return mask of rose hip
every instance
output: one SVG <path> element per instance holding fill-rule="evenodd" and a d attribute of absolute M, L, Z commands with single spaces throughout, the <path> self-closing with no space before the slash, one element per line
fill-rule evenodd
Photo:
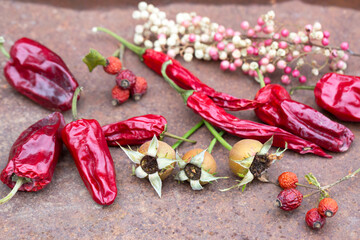
<path fill-rule="evenodd" d="M 297 187 L 296 183 L 298 183 L 298 179 L 296 174 L 291 172 L 283 172 L 278 178 L 278 180 L 280 187 L 284 189 L 295 188 Z"/>
<path fill-rule="evenodd" d="M 338 207 L 337 203 L 334 199 L 330 198 L 323 198 L 319 203 L 318 207 L 318 211 L 321 216 L 328 217 L 333 217 L 336 213 L 338 211 Z"/>
<path fill-rule="evenodd" d="M 320 215 L 317 208 L 313 208 L 306 213 L 305 220 L 308 226 L 313 229 L 319 229 L 323 227 L 326 221 L 326 217 Z"/>
<path fill-rule="evenodd" d="M 131 90 L 130 89 L 132 98 L 136 101 L 140 100 L 143 94 L 144 95 L 146 93 L 147 89 L 147 82 L 145 78 L 141 77 L 136 77 L 136 81 L 134 86 Z"/>
<path fill-rule="evenodd" d="M 123 69 L 125 70 L 121 70 L 116 77 L 116 83 L 120 88 L 124 90 L 133 88 L 134 84 L 135 86 L 136 79 L 136 75 L 131 71 L 127 69 Z"/>
<path fill-rule="evenodd" d="M 289 189 L 286 189 L 280 192 L 278 196 L 276 201 L 276 205 L 281 209 L 286 211 L 290 211 L 295 209 L 299 207 L 301 205 L 303 198 L 303 194 L 302 196 L 301 192 L 293 188 Z"/>
<path fill-rule="evenodd" d="M 122 64 L 119 58 L 112 56 L 111 56 L 106 59 L 106 66 L 103 67 L 104 71 L 109 74 L 115 75 L 115 74 L 119 73 L 122 68 Z"/>
<path fill-rule="evenodd" d="M 120 104 L 123 103 L 129 99 L 130 94 L 130 90 L 126 89 L 126 90 L 121 89 L 119 86 L 115 85 L 112 90 L 112 97 L 113 99 L 112 104 L 115 106 Z"/>

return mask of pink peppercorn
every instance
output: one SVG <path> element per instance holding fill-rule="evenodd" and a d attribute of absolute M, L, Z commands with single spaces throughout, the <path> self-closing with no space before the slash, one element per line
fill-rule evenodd
<path fill-rule="evenodd" d="M 245 21 L 244 21 L 241 23 L 241 27 L 243 30 L 247 30 L 249 27 L 249 22 Z"/>
<path fill-rule="evenodd" d="M 322 44 L 323 46 L 327 46 L 329 43 L 329 39 L 324 37 L 322 40 Z"/>
<path fill-rule="evenodd" d="M 305 75 L 304 77 L 303 75 L 299 77 L 299 82 L 302 83 L 306 83 L 307 79 Z"/>
<path fill-rule="evenodd" d="M 226 35 L 229 36 L 233 36 L 234 34 L 234 30 L 230 28 L 226 29 Z"/>
<path fill-rule="evenodd" d="M 279 33 L 275 33 L 273 36 L 273 39 L 277 40 L 280 39 L 280 34 Z"/>
<path fill-rule="evenodd" d="M 235 45 L 232 43 L 228 43 L 226 47 L 226 50 L 229 52 L 231 52 L 235 50 Z"/>
<path fill-rule="evenodd" d="M 266 39 L 264 42 L 265 46 L 270 46 L 272 42 L 272 39 Z"/>
<path fill-rule="evenodd" d="M 254 29 L 250 28 L 249 30 L 248 28 L 247 36 L 252 37 L 253 37 L 255 33 Z"/>
<path fill-rule="evenodd" d="M 311 52 L 312 49 L 310 45 L 305 45 L 303 48 L 304 52 Z"/>
<path fill-rule="evenodd" d="M 283 41 L 280 41 L 279 44 L 279 48 L 284 49 L 286 49 L 288 45 L 287 42 Z"/>
<path fill-rule="evenodd" d="M 291 67 L 287 66 L 286 68 L 285 66 L 284 73 L 286 74 L 290 74 L 292 70 Z"/>
<path fill-rule="evenodd" d="M 196 35 L 194 34 L 190 34 L 189 37 L 189 42 L 192 42 L 190 43 L 195 42 L 196 38 Z"/>
<path fill-rule="evenodd" d="M 296 69 L 292 71 L 292 75 L 295 79 L 296 78 L 300 76 L 300 74 L 299 70 Z"/>
<path fill-rule="evenodd" d="M 265 85 L 266 84 L 270 84 L 271 83 L 271 79 L 269 77 L 265 77 L 264 80 Z"/>
<path fill-rule="evenodd" d="M 228 69 L 230 65 L 229 61 L 225 60 L 221 61 L 220 65 L 220 69 L 223 70 L 227 70 Z"/>
<path fill-rule="evenodd" d="M 290 84 L 291 80 L 288 75 L 282 75 L 281 80 L 282 83 L 286 85 Z"/>
<path fill-rule="evenodd" d="M 265 23 L 262 17 L 259 17 L 257 20 L 257 24 L 261 26 L 265 24 Z"/>
<path fill-rule="evenodd" d="M 220 50 L 224 50 L 225 48 L 225 43 L 224 42 L 220 42 L 217 44 L 217 48 Z"/>
<path fill-rule="evenodd" d="M 342 50 L 346 51 L 347 50 L 349 49 L 349 45 L 348 42 L 342 42 L 340 46 Z"/>
<path fill-rule="evenodd" d="M 283 60 L 279 60 L 277 63 L 277 67 L 280 69 L 284 69 L 286 66 L 286 62 Z"/>
<path fill-rule="evenodd" d="M 323 31 L 323 34 L 324 38 L 329 38 L 330 36 L 330 32 L 326 31 Z"/>
<path fill-rule="evenodd" d="M 287 37 L 289 35 L 289 31 L 287 29 L 283 29 L 281 32 L 281 34 L 283 37 Z"/>
<path fill-rule="evenodd" d="M 236 71 L 236 67 L 237 68 L 234 63 L 230 63 L 229 68 L 230 71 Z"/>
<path fill-rule="evenodd" d="M 215 33 L 214 37 L 214 41 L 220 42 L 223 38 L 223 35 L 221 33 L 217 32 L 218 33 Z"/>
<path fill-rule="evenodd" d="M 266 67 L 266 71 L 270 73 L 273 73 L 275 70 L 275 66 L 272 64 L 268 64 Z"/>
<path fill-rule="evenodd" d="M 243 62 L 241 59 L 235 59 L 234 63 L 236 67 L 238 67 L 242 66 Z"/>
<path fill-rule="evenodd" d="M 252 55 L 254 52 L 254 48 L 251 46 L 250 45 L 247 49 L 247 53 L 248 55 Z"/>

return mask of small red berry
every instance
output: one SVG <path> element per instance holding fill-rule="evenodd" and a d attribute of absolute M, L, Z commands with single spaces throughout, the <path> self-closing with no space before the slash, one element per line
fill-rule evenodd
<path fill-rule="evenodd" d="M 113 99 L 112 104 L 115 106 L 120 104 L 123 103 L 129 99 L 130 94 L 130 90 L 124 90 L 119 87 L 120 86 L 115 85 L 112 90 L 112 97 Z"/>
<path fill-rule="evenodd" d="M 292 188 L 290 189 L 286 189 L 281 191 L 277 197 L 276 204 L 279 208 L 286 211 L 290 211 L 295 209 L 299 207 L 301 205 L 303 198 L 303 196 L 299 190 Z"/>
<path fill-rule="evenodd" d="M 305 220 L 308 226 L 313 229 L 319 229 L 323 227 L 326 221 L 326 217 L 320 215 L 317 208 L 313 208 L 306 213 Z"/>
<path fill-rule="evenodd" d="M 325 217 L 333 217 L 336 213 L 338 210 L 338 205 L 336 201 L 334 199 L 330 198 L 323 198 L 319 203 L 318 208 L 319 214 Z"/>
<path fill-rule="evenodd" d="M 122 64 L 119 58 L 112 56 L 111 56 L 106 59 L 106 66 L 103 67 L 105 72 L 108 72 L 106 73 L 114 75 L 118 73 L 119 73 L 122 68 Z"/>
<path fill-rule="evenodd" d="M 116 84 L 121 88 L 125 90 L 126 89 L 130 89 L 134 86 L 136 81 L 136 77 L 134 73 L 131 71 L 127 69 L 124 69 L 120 71 L 116 77 Z"/>
<path fill-rule="evenodd" d="M 284 172 L 278 177 L 278 181 L 281 188 L 286 189 L 291 188 L 295 188 L 297 187 L 296 183 L 298 183 L 298 179 L 296 174 L 291 172 Z"/>
<path fill-rule="evenodd" d="M 145 78 L 141 77 L 136 77 L 136 81 L 134 87 L 130 90 L 131 92 L 131 94 L 134 100 L 137 101 L 141 99 L 142 95 L 144 95 L 146 93 L 147 89 L 147 82 Z"/>

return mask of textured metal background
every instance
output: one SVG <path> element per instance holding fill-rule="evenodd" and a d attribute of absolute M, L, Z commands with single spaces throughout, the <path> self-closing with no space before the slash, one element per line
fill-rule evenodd
<path fill-rule="evenodd" d="M 339 202 L 339 212 L 318 232 L 310 230 L 304 222 L 305 212 L 317 205 L 316 197 L 305 199 L 301 207 L 293 212 L 282 212 L 272 205 L 280 189 L 272 184 L 265 184 L 255 181 L 249 185 L 244 193 L 237 190 L 222 193 L 218 190 L 233 185 L 236 179 L 228 168 L 227 161 L 228 151 L 218 144 L 214 148 L 213 154 L 218 164 L 219 176 L 230 176 L 230 179 L 207 185 L 203 191 L 194 192 L 187 183 L 179 184 L 170 178 L 163 182 L 163 196 L 160 200 L 147 180 L 141 180 L 131 175 L 131 163 L 119 148 L 110 148 L 115 162 L 119 192 L 114 204 L 108 207 L 99 206 L 92 200 L 81 179 L 71 157 L 65 148 L 56 169 L 52 183 L 43 190 L 36 193 L 19 193 L 8 203 L 0 206 L 0 239 L 201 239 L 358 239 L 360 233 L 359 176 L 333 188 L 330 195 Z M 136 22 L 130 17 L 137 5 L 131 1 L 120 2 L 116 1 L 36 1 L 0 1 L 0 33 L 8 40 L 5 45 L 8 49 L 14 41 L 24 36 L 40 41 L 61 56 L 84 88 L 84 93 L 78 107 L 79 115 L 84 118 L 96 118 L 102 125 L 146 113 L 160 114 L 167 118 L 170 132 L 181 135 L 201 119 L 184 106 L 180 96 L 158 76 L 143 65 L 134 54 L 126 51 L 125 64 L 137 74 L 146 78 L 149 84 L 148 92 L 140 102 L 129 101 L 116 109 L 111 104 L 110 90 L 114 84 L 113 77 L 106 75 L 100 67 L 90 74 L 81 60 L 91 46 L 106 55 L 113 53 L 117 45 L 115 40 L 103 34 L 91 34 L 92 26 L 104 26 L 131 40 Z M 256 1 L 250 4 L 245 1 L 218 1 L 191 3 L 187 1 L 156 1 L 157 6 L 166 12 L 169 18 L 174 18 L 178 11 L 193 11 L 223 25 L 237 29 L 242 20 L 248 20 L 254 24 L 258 16 L 272 9 L 276 11 L 276 19 L 292 30 L 319 20 L 325 29 L 331 32 L 331 44 L 339 45 L 341 41 L 349 41 L 352 50 L 360 53 L 360 33 L 358 25 L 360 21 L 359 4 L 353 3 L 358 1 L 316 1 L 274 1 Z M 275 164 L 269 171 L 270 179 L 275 180 L 282 171 L 292 171 L 298 174 L 301 182 L 305 182 L 303 176 L 309 172 L 314 173 L 322 183 L 327 184 L 360 167 L 358 148 L 360 132 L 358 124 L 345 123 L 354 133 L 356 137 L 349 151 L 341 154 L 333 154 L 334 159 L 326 159 L 310 155 L 301 155 L 288 151 L 283 159 Z M 11 145 L 24 129 L 50 112 L 38 106 L 9 87 L 0 69 L 0 168 L 5 167 Z M 236 96 L 252 98 L 258 89 L 256 82 L 240 73 L 224 73 L 219 70 L 218 63 L 206 63 L 195 60 L 184 65 L 206 83 L 214 88 Z M 213 136 L 203 127 L 192 138 L 198 140 L 196 147 L 206 148 Z M 295 94 L 294 98 L 321 111 L 315 104 L 312 91 Z M 358 58 L 350 58 L 347 74 L 360 75 Z M 258 121 L 254 113 L 250 111 L 233 113 L 238 117 Z M 10 191 L 7 186 L 0 184 L 0 195 L 4 196 Z M 179 150 L 182 154 L 194 147 L 184 143 Z M 240 139 L 226 135 L 226 139 L 232 144 Z M 312 76 L 308 83 L 315 83 L 318 79 Z M 69 111 L 65 115 L 67 121 L 72 120 Z M 5 57 L 0 57 L 1 65 L 5 64 Z M 175 143 L 170 139 L 165 139 L 169 144 Z M 304 194 L 309 191 L 301 189 Z"/>

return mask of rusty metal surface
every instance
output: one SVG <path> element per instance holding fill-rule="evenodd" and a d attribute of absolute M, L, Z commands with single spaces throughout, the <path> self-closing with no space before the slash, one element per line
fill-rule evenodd
<path fill-rule="evenodd" d="M 315 197 L 306 198 L 301 207 L 289 213 L 276 209 L 272 204 L 280 189 L 274 185 L 253 181 L 242 194 L 238 189 L 220 193 L 219 189 L 233 185 L 236 179 L 228 168 L 227 161 L 228 151 L 218 144 L 214 148 L 213 154 L 218 164 L 219 176 L 230 176 L 229 180 L 222 180 L 215 184 L 208 184 L 203 191 L 194 192 L 187 183 L 179 184 L 170 178 L 163 182 L 163 197 L 159 199 L 148 181 L 131 176 L 131 164 L 119 148 L 110 148 L 117 169 L 118 197 L 110 207 L 101 207 L 92 200 L 81 179 L 70 155 L 65 149 L 55 171 L 53 181 L 43 190 L 36 193 L 19 192 L 9 203 L 0 206 L 0 239 L 219 239 L 358 239 L 360 232 L 360 176 L 336 186 L 331 191 L 331 196 L 339 202 L 339 211 L 335 217 L 328 220 L 324 228 L 317 232 L 310 230 L 304 222 L 305 213 L 318 204 Z M 180 97 L 161 78 L 141 64 L 134 54 L 126 51 L 125 60 L 126 66 L 147 79 L 149 84 L 149 91 L 140 102 L 129 101 L 116 109 L 111 104 L 110 91 L 114 83 L 112 77 L 104 74 L 100 67 L 90 74 L 81 59 L 92 46 L 108 56 L 116 49 L 116 42 L 103 34 L 91 34 L 92 26 L 104 26 L 120 34 L 127 39 L 132 39 L 135 22 L 131 17 L 136 4 L 118 3 L 114 1 L 70 1 L 39 1 L 1 1 L 0 13 L 2 20 L 0 24 L 1 33 L 9 41 L 5 44 L 7 48 L 20 37 L 26 36 L 39 41 L 55 51 L 63 58 L 84 89 L 84 93 L 78 108 L 80 116 L 84 118 L 96 118 L 102 125 L 134 116 L 150 113 L 163 115 L 167 119 L 170 132 L 181 135 L 201 119 L 185 107 Z M 287 26 L 301 26 L 318 20 L 331 34 L 331 43 L 339 45 L 342 40 L 348 40 L 353 51 L 360 52 L 358 43 L 360 15 L 358 4 L 347 1 L 343 8 L 340 1 L 330 1 L 327 6 L 319 1 L 314 4 L 307 1 L 272 1 L 266 5 L 261 0 L 254 4 L 232 1 L 219 4 L 195 3 L 176 1 L 156 1 L 159 6 L 173 19 L 178 11 L 194 11 L 224 25 L 238 29 L 241 20 L 250 20 L 253 24 L 259 15 L 271 9 L 275 10 L 278 19 Z M 354 133 L 356 137 L 348 153 L 333 154 L 333 159 L 325 159 L 309 155 L 301 155 L 288 151 L 283 159 L 275 164 L 269 171 L 270 179 L 275 180 L 282 171 L 293 171 L 305 182 L 303 176 L 309 172 L 314 173 L 322 183 L 327 184 L 360 167 L 359 155 L 360 138 L 359 124 L 345 123 Z M 49 113 L 12 89 L 7 83 L 0 69 L 0 110 L 1 114 L 0 129 L 0 168 L 5 167 L 11 145 L 24 129 Z M 238 71 L 234 73 L 221 73 L 217 63 L 206 63 L 193 60 L 193 64 L 183 63 L 187 67 L 206 83 L 215 88 L 233 95 L 252 98 L 259 87 L 256 82 L 244 76 Z M 203 127 L 192 138 L 198 140 L 196 147 L 206 148 L 213 136 Z M 304 92 L 293 97 L 321 111 L 315 104 L 312 92 Z M 360 75 L 360 64 L 357 58 L 350 58 L 347 74 Z M 234 112 L 239 117 L 257 121 L 254 112 Z M 194 146 L 184 143 L 179 150 L 182 155 Z M 10 188 L 0 183 L 0 195 L 5 196 Z M 240 139 L 226 135 L 226 139 L 232 144 Z M 72 120 L 69 111 L 65 115 L 67 121 Z M 5 64 L 5 57 L 0 57 L 1 64 Z M 315 83 L 317 79 L 313 77 L 308 82 Z M 169 144 L 175 143 L 170 139 L 165 139 Z"/>

